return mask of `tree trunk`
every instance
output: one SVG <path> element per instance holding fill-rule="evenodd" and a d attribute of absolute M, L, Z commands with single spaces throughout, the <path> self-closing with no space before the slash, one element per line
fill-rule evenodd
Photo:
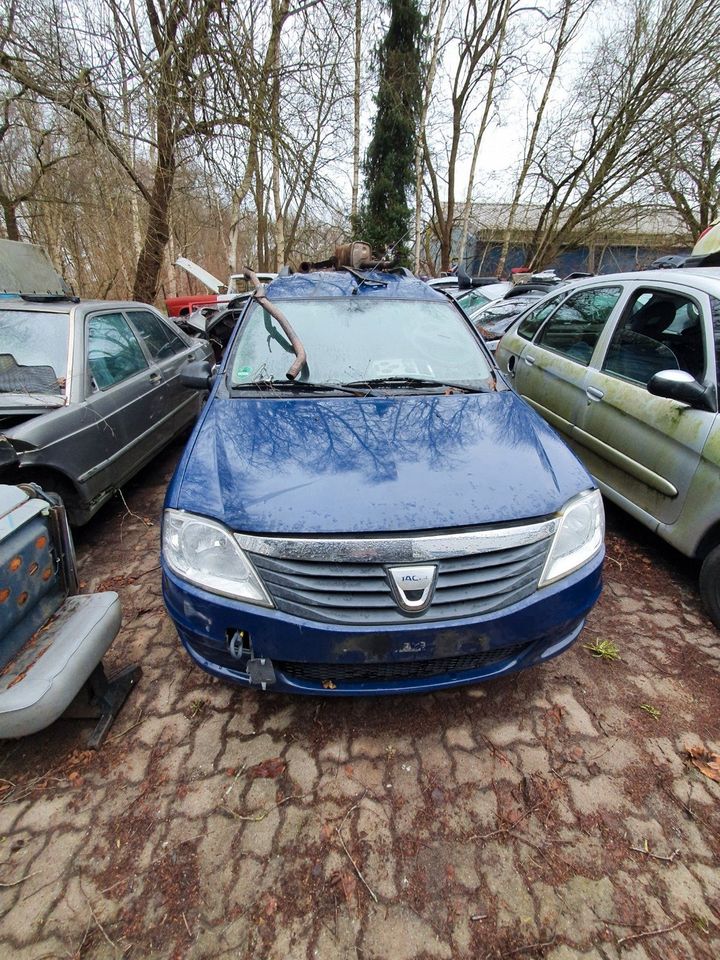
<path fill-rule="evenodd" d="M 425 82 L 423 98 L 415 158 L 416 179 L 415 188 L 415 237 L 414 260 L 414 271 L 417 275 L 420 270 L 422 195 L 423 178 L 424 132 L 437 66 L 438 53 L 442 30 L 449 0 L 441 0 L 441 3 L 432 44 L 431 57 Z"/>
<path fill-rule="evenodd" d="M 6 233 L 8 240 L 21 241 L 18 224 L 16 204 L 9 198 L 3 197 L 0 201 L 0 206 L 2 206 L 3 214 L 5 222 Z"/>
<path fill-rule="evenodd" d="M 353 165 L 351 211 L 351 224 L 356 219 L 358 211 L 360 152 L 360 125 L 361 95 L 361 41 L 362 19 L 362 0 L 355 0 L 355 43 L 354 66 L 354 89 L 353 93 L 354 107 L 353 134 Z"/>
<path fill-rule="evenodd" d="M 480 147 L 489 122 L 498 70 L 503 52 L 508 17 L 510 12 L 510 4 L 505 1 L 501 24 L 496 44 L 485 103 L 479 128 L 476 133 L 462 218 L 461 237 L 458 250 L 458 261 L 466 269 L 465 248 L 466 250 L 473 190 L 477 163 Z"/>
<path fill-rule="evenodd" d="M 165 250 L 169 237 L 169 208 L 176 168 L 176 144 L 169 113 L 161 102 L 158 106 L 157 122 L 158 126 L 158 141 L 157 158 L 143 246 L 138 259 L 133 294 L 134 299 L 152 304 L 156 299 Z"/>
<path fill-rule="evenodd" d="M 169 230 L 167 250 L 169 264 L 168 279 L 169 279 L 168 286 L 169 296 L 174 297 L 178 296 L 177 271 L 173 266 L 177 256 L 176 249 L 175 238 L 170 215 L 168 221 Z"/>
<path fill-rule="evenodd" d="M 280 49 L 278 43 L 274 69 L 274 75 L 271 91 L 271 151 L 272 167 L 271 184 L 274 214 L 275 266 L 275 271 L 279 272 L 285 261 L 285 229 L 281 187 L 280 128 L 280 113 L 279 109 L 280 89 Z"/>
<path fill-rule="evenodd" d="M 536 145 L 547 105 L 562 56 L 568 44 L 569 38 L 580 21 L 582 14 L 568 34 L 568 23 L 574 0 L 565 0 L 550 71 L 547 77 L 540 104 L 536 112 L 530 137 L 514 192 L 503 237 L 503 243 L 496 271 L 497 277 L 502 277 L 507 259 L 514 222 L 521 199 L 524 186 L 534 157 Z"/>

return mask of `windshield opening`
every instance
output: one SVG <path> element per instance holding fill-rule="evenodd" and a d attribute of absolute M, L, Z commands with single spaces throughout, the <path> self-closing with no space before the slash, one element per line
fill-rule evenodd
<path fill-rule="evenodd" d="M 493 377 L 490 364 L 464 320 L 451 304 L 433 302 L 349 298 L 341 300 L 282 301 L 280 305 L 306 349 L 307 359 L 297 381 L 340 385 L 379 380 L 424 379 L 479 387 Z M 231 387 L 261 381 L 285 381 L 285 373 L 294 356 L 291 344 L 276 321 L 258 305 L 254 305 L 243 323 L 228 366 Z"/>
<path fill-rule="evenodd" d="M 47 313 L 38 311 L 0 310 L 0 393 L 26 393 L 60 395 L 64 394 L 66 384 L 69 326 L 67 314 Z"/>

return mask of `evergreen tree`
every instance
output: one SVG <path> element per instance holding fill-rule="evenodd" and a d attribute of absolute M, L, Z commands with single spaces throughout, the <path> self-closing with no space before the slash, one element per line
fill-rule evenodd
<path fill-rule="evenodd" d="M 408 262 L 406 243 L 412 220 L 410 201 L 415 185 L 415 154 L 421 109 L 423 64 L 427 41 L 425 32 L 427 19 L 421 12 L 417 0 L 387 0 L 390 17 L 387 33 L 376 50 L 378 85 L 375 102 L 377 108 L 372 137 L 364 163 L 365 199 L 360 212 L 353 225 L 355 236 L 368 242 L 378 251 L 401 240 L 396 250 L 403 262 Z"/>

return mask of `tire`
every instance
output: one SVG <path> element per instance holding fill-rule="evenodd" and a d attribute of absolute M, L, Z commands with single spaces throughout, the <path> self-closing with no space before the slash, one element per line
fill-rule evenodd
<path fill-rule="evenodd" d="M 699 582 L 700 596 L 713 623 L 720 628 L 720 544 L 708 553 L 703 562 L 700 573 Z"/>

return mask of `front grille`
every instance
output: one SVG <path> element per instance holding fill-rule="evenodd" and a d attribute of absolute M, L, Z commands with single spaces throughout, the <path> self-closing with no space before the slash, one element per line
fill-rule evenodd
<path fill-rule="evenodd" d="M 285 661 L 273 661 L 276 669 L 280 672 L 298 680 L 345 682 L 355 682 L 423 678 L 458 672 L 476 670 L 509 658 L 528 648 L 528 644 L 523 643 L 494 649 L 485 652 L 427 660 L 369 663 L 336 663 L 326 664 Z"/>
<path fill-rule="evenodd" d="M 397 607 L 385 568 L 394 564 L 374 561 L 333 561 L 299 558 L 283 558 L 256 553 L 249 554 L 277 608 L 284 613 L 321 622 L 363 626 L 406 622 L 410 619 L 428 621 L 472 617 L 493 612 L 518 602 L 535 592 L 552 537 L 546 536 L 533 543 L 424 561 L 438 564 L 438 574 L 434 597 L 429 608 L 420 614 L 406 614 Z"/>

